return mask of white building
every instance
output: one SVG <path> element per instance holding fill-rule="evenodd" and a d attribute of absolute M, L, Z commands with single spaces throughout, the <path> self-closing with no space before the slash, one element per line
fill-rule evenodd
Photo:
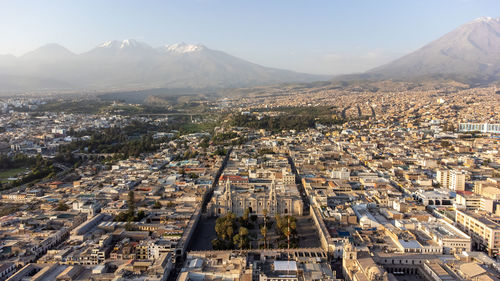
<path fill-rule="evenodd" d="M 338 179 L 346 180 L 350 180 L 350 171 L 348 168 L 344 167 L 343 167 L 339 170 L 332 170 L 331 174 L 331 178 Z"/>
<path fill-rule="evenodd" d="M 492 133 L 496 134 L 500 133 L 500 124 L 477 123 L 476 123 L 459 123 L 459 131 L 462 132 L 473 132 Z"/>
<path fill-rule="evenodd" d="M 450 179 L 448 184 L 449 184 L 448 188 L 455 191 L 464 191 L 465 189 L 465 173 L 466 172 L 453 170 L 453 171 L 450 172 Z"/>
<path fill-rule="evenodd" d="M 461 171 L 453 170 L 438 170 L 436 173 L 436 180 L 440 183 L 441 187 L 450 189 L 456 191 L 461 191 L 465 190 L 465 172 Z"/>
<path fill-rule="evenodd" d="M 434 189 L 436 190 L 431 190 L 427 191 L 423 190 L 419 190 L 414 193 L 414 197 L 421 202 L 424 206 L 431 205 L 452 205 L 454 202 L 454 198 L 451 196 L 450 191 L 442 189 Z"/>
<path fill-rule="evenodd" d="M 474 195 L 470 195 L 462 194 L 458 193 L 455 200 L 455 207 L 461 209 L 486 211 L 492 213 L 494 212 L 494 200 L 489 198 L 486 198 L 482 196 Z"/>
<path fill-rule="evenodd" d="M 437 182 L 442 186 L 440 187 L 446 188 L 448 187 L 449 181 L 449 170 L 438 170 L 436 173 L 436 178 Z"/>
<path fill-rule="evenodd" d="M 471 237 L 466 234 L 454 226 L 444 220 L 440 219 L 436 220 L 427 222 L 419 222 L 418 228 L 432 238 L 432 240 L 440 245 L 444 254 L 462 253 L 464 251 L 470 251 L 471 247 Z"/>

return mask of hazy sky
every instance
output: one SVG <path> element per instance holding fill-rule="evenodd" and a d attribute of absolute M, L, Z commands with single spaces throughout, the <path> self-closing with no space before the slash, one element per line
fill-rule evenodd
<path fill-rule="evenodd" d="M 450 31 L 458 26 L 481 16 L 498 17 L 500 12 L 500 0 L 327 0 L 323 1 L 305 0 L 300 1 L 288 0 L 277 1 L 269 0 L 194 0 L 164 1 L 143 0 L 139 1 L 119 0 L 0 0 L 0 54 L 20 55 L 47 43 L 58 43 L 77 53 L 84 52 L 105 41 L 133 38 L 155 46 L 180 42 L 203 44 L 210 48 L 220 50 L 259 64 L 304 72 L 330 74 L 359 72 L 384 63 L 416 49 Z"/>

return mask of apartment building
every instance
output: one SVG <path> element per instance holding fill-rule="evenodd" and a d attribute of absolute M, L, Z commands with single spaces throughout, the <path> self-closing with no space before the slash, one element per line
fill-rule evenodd
<path fill-rule="evenodd" d="M 457 193 L 455 200 L 456 206 L 460 208 L 465 208 L 468 210 L 477 210 L 486 211 L 492 213 L 495 211 L 495 207 L 494 200 L 481 196 L 476 195 L 470 192 L 465 193 Z"/>
<path fill-rule="evenodd" d="M 465 190 L 465 176 L 466 176 L 465 172 L 461 171 L 453 170 L 438 170 L 436 173 L 436 179 L 440 184 L 443 188 L 447 188 L 456 191 L 461 191 Z"/>
<path fill-rule="evenodd" d="M 469 234 L 476 245 L 478 249 L 487 251 L 490 256 L 498 256 L 500 252 L 500 218 L 491 216 L 487 212 L 483 212 L 475 211 L 477 212 L 456 210 L 456 221 L 459 227 L 468 234 Z"/>

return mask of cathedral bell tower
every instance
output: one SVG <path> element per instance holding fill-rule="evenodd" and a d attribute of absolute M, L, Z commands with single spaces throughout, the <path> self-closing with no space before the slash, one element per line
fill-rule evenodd
<path fill-rule="evenodd" d="M 276 214 L 278 213 L 277 204 L 276 187 L 274 179 L 273 179 L 270 187 L 268 201 L 270 206 L 270 210 L 269 210 L 271 214 Z"/>
<path fill-rule="evenodd" d="M 228 213 L 230 210 L 232 213 L 232 196 L 231 183 L 229 179 L 226 181 L 225 192 L 225 199 L 227 203 L 227 208 Z"/>

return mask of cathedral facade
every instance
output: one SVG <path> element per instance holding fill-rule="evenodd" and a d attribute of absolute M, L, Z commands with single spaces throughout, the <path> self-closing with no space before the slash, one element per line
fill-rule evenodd
<path fill-rule="evenodd" d="M 300 197 L 295 194 L 287 194 L 283 185 L 278 191 L 274 179 L 270 184 L 257 187 L 248 186 L 234 185 L 229 181 L 226 181 L 223 187 L 219 186 L 221 192 L 215 192 L 209 205 L 210 213 L 215 216 L 223 215 L 231 212 L 240 217 L 247 208 L 251 214 L 261 216 L 266 212 L 268 216 L 273 216 L 277 214 L 282 215 L 303 215 L 303 203 Z"/>

